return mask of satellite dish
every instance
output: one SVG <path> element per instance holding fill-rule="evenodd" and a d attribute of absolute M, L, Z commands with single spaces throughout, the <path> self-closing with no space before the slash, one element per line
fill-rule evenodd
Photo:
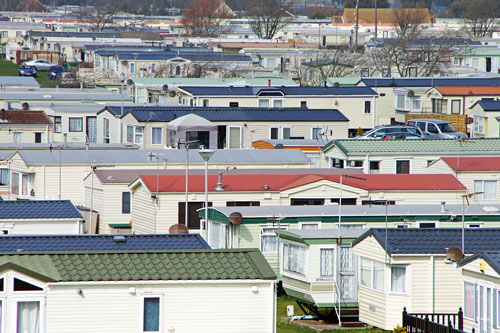
<path fill-rule="evenodd" d="M 134 84 L 134 83 L 132 79 L 128 79 L 126 82 L 127 85 L 129 86 Z"/>
<path fill-rule="evenodd" d="M 185 225 L 181 224 L 173 224 L 169 229 L 169 234 L 189 234 L 189 230 L 188 229 Z"/>
<path fill-rule="evenodd" d="M 29 110 L 29 103 L 25 102 L 23 103 L 22 104 L 22 110 Z"/>
<path fill-rule="evenodd" d="M 462 260 L 464 256 L 462 250 L 458 247 L 452 247 L 446 250 L 446 252 L 447 260 L 449 260 L 453 262 L 458 262 Z"/>
<path fill-rule="evenodd" d="M 229 215 L 229 221 L 234 225 L 240 225 L 242 221 L 242 214 L 238 212 L 234 212 Z"/>
<path fill-rule="evenodd" d="M 170 91 L 169 93 L 169 97 L 175 97 L 176 96 L 176 92 L 174 91 Z"/>
<path fill-rule="evenodd" d="M 162 90 L 166 92 L 168 91 L 168 86 L 169 85 L 165 84 L 162 86 Z"/>
<path fill-rule="evenodd" d="M 415 96 L 415 92 L 413 90 L 409 90 L 408 92 L 408 96 L 410 97 L 414 97 Z"/>
<path fill-rule="evenodd" d="M 274 149 L 284 149 L 284 148 L 283 144 L 279 143 L 275 145 Z"/>

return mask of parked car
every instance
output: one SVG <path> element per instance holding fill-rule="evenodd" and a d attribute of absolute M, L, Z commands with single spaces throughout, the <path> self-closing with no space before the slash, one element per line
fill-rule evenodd
<path fill-rule="evenodd" d="M 78 88 L 80 87 L 80 83 L 76 78 L 75 74 L 71 72 L 62 72 L 60 76 L 59 81 L 58 83 L 59 87 L 66 88 Z"/>
<path fill-rule="evenodd" d="M 29 76 L 36 77 L 37 75 L 37 71 L 35 67 L 34 66 L 26 65 L 21 65 L 18 70 L 18 75 L 21 76 Z"/>
<path fill-rule="evenodd" d="M 458 132 L 456 128 L 450 122 L 441 120 L 433 119 L 413 119 L 407 121 L 407 125 L 415 126 L 421 129 L 421 130 L 427 138 L 437 138 L 441 139 L 456 138 L 467 138 L 467 135 L 461 132 Z"/>
<path fill-rule="evenodd" d="M 386 140 L 412 140 L 425 139 L 424 137 L 420 135 L 415 133 L 405 132 L 392 132 L 383 136 L 381 139 Z"/>
<path fill-rule="evenodd" d="M 63 66 L 55 65 L 53 66 L 51 66 L 47 74 L 49 80 L 57 79 L 65 70 Z"/>
<path fill-rule="evenodd" d="M 400 133 L 410 133 L 418 135 L 422 138 L 425 137 L 422 131 L 418 128 L 414 126 L 400 125 L 380 125 L 369 131 L 365 133 L 354 138 L 355 139 L 382 139 L 386 134 L 395 132 Z"/>
<path fill-rule="evenodd" d="M 49 70 L 51 66 L 52 66 L 56 65 L 47 60 L 43 59 L 34 59 L 36 60 L 32 60 L 24 62 L 23 65 L 27 65 L 34 66 L 37 71 L 44 70 Z"/>

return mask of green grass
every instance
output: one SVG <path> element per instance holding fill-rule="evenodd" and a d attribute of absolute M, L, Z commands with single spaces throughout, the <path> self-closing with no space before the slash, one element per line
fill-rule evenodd
<path fill-rule="evenodd" d="M 293 298 L 287 296 L 277 297 L 277 333 L 317 333 L 317 331 L 315 330 L 303 328 L 297 325 L 280 322 L 280 319 L 287 316 L 286 311 L 287 305 L 294 305 L 294 309 L 295 315 L 303 315 L 304 313 L 296 303 Z M 325 330 L 320 332 L 325 333 L 340 332 L 345 333 L 381 333 L 385 331 L 379 329 L 365 328 L 362 329 L 353 329 L 331 330 Z"/>
<path fill-rule="evenodd" d="M 4 59 L 0 59 L 0 76 L 18 76 L 18 70 L 19 66 L 12 62 Z M 39 71 L 36 79 L 41 86 L 47 88 L 55 88 L 56 84 L 55 80 L 48 80 L 47 71 Z"/>

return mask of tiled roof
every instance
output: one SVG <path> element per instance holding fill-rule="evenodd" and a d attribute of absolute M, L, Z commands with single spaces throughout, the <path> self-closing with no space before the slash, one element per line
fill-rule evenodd
<path fill-rule="evenodd" d="M 464 266 L 473 261 L 479 258 L 483 259 L 498 273 L 496 274 L 500 274 L 500 252 L 498 251 L 490 251 L 486 252 L 481 252 L 477 254 L 465 258 L 456 265 L 460 267 Z"/>
<path fill-rule="evenodd" d="M 500 100 L 480 100 L 475 103 L 475 104 L 479 104 L 484 111 L 500 111 Z"/>
<path fill-rule="evenodd" d="M 323 147 L 324 152 L 330 149 L 334 146 L 336 146 L 342 151 L 347 154 L 366 153 L 398 153 L 402 152 L 407 153 L 438 153 L 455 154 L 459 152 L 500 152 L 500 138 L 481 138 L 479 139 L 468 139 L 459 141 L 452 139 L 411 140 L 363 140 L 349 139 L 335 140 L 331 141 Z"/>
<path fill-rule="evenodd" d="M 47 219 L 82 218 L 81 214 L 69 200 L 9 200 L 0 202 L 0 219 Z"/>
<path fill-rule="evenodd" d="M 153 251 L 142 253 L 95 253 L 57 254 L 10 254 L 0 255 L 0 269 L 20 267 L 36 274 L 46 281 L 110 281 L 187 280 L 235 280 L 260 279 L 273 280 L 277 277 L 263 256 L 258 249 L 238 249 L 236 250 L 189 250 L 161 252 Z"/>
<path fill-rule="evenodd" d="M 27 236 L 23 235 L 10 235 L 0 236 L 0 252 L 2 253 L 23 251 L 32 253 L 39 252 L 76 252 L 99 251 L 136 251 L 159 250 L 196 249 L 208 249 L 210 248 L 200 234 L 163 234 L 141 235 L 128 234 L 126 235 L 31 235 Z"/>
<path fill-rule="evenodd" d="M 366 232 L 353 242 L 353 246 L 359 243 L 369 236 L 373 236 L 379 243 L 390 254 L 445 254 L 447 248 L 454 247 L 461 247 L 462 237 L 462 228 L 411 228 L 405 229 L 391 228 L 387 229 L 387 249 L 385 245 L 385 235 L 386 229 L 382 228 L 372 228 Z M 465 228 L 465 253 L 475 253 L 485 251 L 500 251 L 500 228 Z"/>
<path fill-rule="evenodd" d="M 360 176 L 359 178 L 343 177 L 343 184 L 368 190 L 466 190 L 465 186 L 452 175 L 436 174 L 429 175 L 425 174 L 369 174 Z M 225 191 L 282 191 L 324 180 L 340 183 L 340 175 L 336 174 L 287 174 L 279 175 L 275 174 L 267 175 L 263 174 L 231 175 L 226 174 L 222 176 L 222 181 Z M 157 192 L 156 188 L 157 180 L 159 181 L 159 192 L 185 192 L 185 175 L 141 175 L 142 181 L 151 192 Z M 189 192 L 205 192 L 204 175 L 191 175 L 189 181 Z M 208 175 L 208 191 L 216 191 L 218 175 Z"/>
<path fill-rule="evenodd" d="M 306 86 L 292 87 L 294 86 L 276 87 L 202 87 L 182 86 L 178 88 L 197 96 L 256 96 L 260 93 L 266 91 L 277 91 L 281 92 L 285 95 L 292 95 L 303 96 L 307 95 L 316 96 L 339 96 L 344 95 L 355 96 L 364 95 L 374 96 L 378 95 L 375 91 L 368 87 L 358 86 L 328 87 L 318 86 L 312 87 Z"/>
<path fill-rule="evenodd" d="M 500 86 L 500 78 L 460 78 L 450 77 L 448 78 L 363 78 L 362 80 L 368 87 L 422 87 L 445 86 Z"/>
<path fill-rule="evenodd" d="M 443 157 L 442 160 L 451 167 L 454 171 L 500 171 L 500 157 L 460 157 L 462 158 L 454 157 Z"/>
<path fill-rule="evenodd" d="M 435 89 L 439 91 L 442 95 L 447 96 L 480 95 L 491 95 L 500 96 L 500 86 L 436 86 Z"/>
<path fill-rule="evenodd" d="M 45 113 L 44 111 L 34 111 L 14 110 L 16 111 L 9 110 L 5 110 L 5 118 L 6 122 L 1 119 L 1 112 L 0 115 L 0 125 L 11 124 L 40 124 L 47 125 L 52 124 L 49 117 Z"/>
<path fill-rule="evenodd" d="M 349 121 L 338 109 L 318 109 L 296 108 L 240 108 L 218 107 L 148 107 L 134 106 L 132 107 L 124 107 L 124 114 L 131 113 L 138 121 L 143 122 L 149 121 L 156 122 L 169 122 L 182 116 L 193 114 L 200 116 L 210 121 L 310 121 Z M 120 114 L 122 108 L 118 107 L 109 107 L 106 109 L 115 114 Z"/>

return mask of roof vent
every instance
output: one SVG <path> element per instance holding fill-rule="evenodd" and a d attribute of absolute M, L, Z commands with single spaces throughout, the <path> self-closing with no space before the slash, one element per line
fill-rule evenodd
<path fill-rule="evenodd" d="M 264 189 L 267 190 L 271 189 L 270 188 L 268 185 L 264 185 Z"/>
<path fill-rule="evenodd" d="M 112 180 L 110 181 L 114 180 L 114 177 L 112 176 L 107 176 L 106 179 L 108 180 Z"/>
<path fill-rule="evenodd" d="M 113 240 L 116 242 L 126 242 L 126 240 L 125 236 L 121 235 L 115 235 L 114 237 L 113 235 Z"/>
<path fill-rule="evenodd" d="M 225 190 L 222 184 L 222 172 L 219 172 L 218 175 L 218 179 L 217 188 L 216 186 L 215 191 L 223 191 Z"/>

